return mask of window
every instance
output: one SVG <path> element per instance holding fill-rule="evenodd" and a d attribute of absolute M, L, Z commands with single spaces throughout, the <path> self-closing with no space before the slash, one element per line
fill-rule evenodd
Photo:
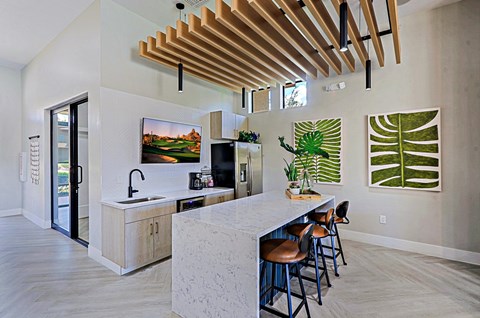
<path fill-rule="evenodd" d="M 268 89 L 261 89 L 257 91 L 253 91 L 251 92 L 252 100 L 252 105 L 251 112 L 254 113 L 269 111 L 270 111 L 271 107 L 271 92 L 270 88 L 266 88 Z"/>
<path fill-rule="evenodd" d="M 305 81 L 298 81 L 294 83 L 289 83 L 283 86 L 283 109 L 291 108 L 300 107 L 306 106 L 307 102 L 307 87 Z"/>

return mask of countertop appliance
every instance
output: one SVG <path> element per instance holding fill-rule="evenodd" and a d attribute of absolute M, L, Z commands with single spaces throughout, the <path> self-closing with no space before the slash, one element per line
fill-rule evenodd
<path fill-rule="evenodd" d="M 183 199 L 181 200 L 177 200 L 177 213 L 199 208 L 204 206 L 204 196 L 199 196 L 201 197 L 196 197 Z"/>
<path fill-rule="evenodd" d="M 199 190 L 203 189 L 202 174 L 199 172 L 190 172 L 189 175 L 189 189 L 194 190 Z"/>
<path fill-rule="evenodd" d="M 211 144 L 211 159 L 212 173 L 214 180 L 215 186 L 233 188 L 235 189 L 235 198 L 240 198 L 260 193 L 263 191 L 262 153 L 261 144 L 257 144 L 241 142 L 232 142 L 228 143 Z"/>

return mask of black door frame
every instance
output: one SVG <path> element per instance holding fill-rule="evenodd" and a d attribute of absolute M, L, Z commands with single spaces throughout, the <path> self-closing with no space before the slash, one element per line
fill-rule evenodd
<path fill-rule="evenodd" d="M 52 220 L 51 227 L 81 244 L 87 247 L 89 243 L 78 237 L 78 223 L 79 205 L 78 193 L 79 185 L 83 180 L 83 170 L 79 176 L 79 169 L 84 169 L 78 165 L 78 106 L 89 101 L 87 96 L 87 98 L 83 98 L 52 110 L 50 116 L 51 123 L 56 110 L 68 106 L 69 110 L 69 126 L 70 130 L 69 137 L 70 146 L 69 153 L 70 158 L 69 162 L 70 166 L 69 171 L 69 186 L 70 196 L 69 194 L 70 231 L 65 230 L 54 222 L 54 202 L 55 198 L 53 186 L 54 182 L 54 174 L 52 169 L 51 176 L 51 218 Z M 51 148 L 50 154 L 51 170 L 53 167 L 54 148 L 52 143 L 54 139 L 53 136 L 54 132 L 52 123 L 50 126 L 50 134 Z"/>

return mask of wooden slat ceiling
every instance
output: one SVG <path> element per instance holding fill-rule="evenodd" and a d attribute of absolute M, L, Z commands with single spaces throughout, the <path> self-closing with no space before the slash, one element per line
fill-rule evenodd
<path fill-rule="evenodd" d="M 362 36 L 352 11 L 348 6 L 348 23 L 349 51 L 340 52 L 338 20 L 339 6 L 345 0 L 329 0 L 337 14 L 330 14 L 323 0 L 231 0 L 231 7 L 222 0 L 216 0 L 214 12 L 202 6 L 200 18 L 189 13 L 188 23 L 178 20 L 175 27 L 168 26 L 164 32 L 158 31 L 155 37 L 148 37 L 147 42 L 139 41 L 139 52 L 140 56 L 167 67 L 176 68 L 181 61 L 186 73 L 237 92 L 244 88 L 248 90 L 307 79 L 321 76 L 328 77 L 331 69 L 338 75 L 345 71 L 354 72 L 356 65 L 365 67 L 368 56 L 364 40 L 370 37 L 375 51 L 379 66 L 383 67 L 385 63 L 385 54 L 373 6 L 371 0 L 359 0 L 362 11 L 370 36 Z M 385 0 L 387 3 L 396 62 L 400 63 L 400 51 L 397 0 Z"/>

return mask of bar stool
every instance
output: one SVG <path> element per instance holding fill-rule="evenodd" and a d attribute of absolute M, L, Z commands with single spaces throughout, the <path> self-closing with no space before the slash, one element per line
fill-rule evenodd
<path fill-rule="evenodd" d="M 321 294 L 321 278 L 325 275 L 328 287 L 332 287 L 331 286 L 326 265 L 325 257 L 323 251 L 323 246 L 320 239 L 330 236 L 330 231 L 333 225 L 333 216 L 334 210 L 332 207 L 325 216 L 330 221 L 326 223 L 326 228 L 316 224 L 313 227 L 312 241 L 313 243 L 313 258 L 307 255 L 306 263 L 301 265 L 315 268 L 316 279 L 315 280 L 309 277 L 303 275 L 299 272 L 296 273 L 303 278 L 309 281 L 316 282 L 317 286 L 318 300 L 319 305 L 322 305 Z M 287 227 L 286 231 L 291 235 L 298 237 L 306 227 L 312 225 L 308 223 L 301 223 L 299 224 L 294 224 L 288 227 Z M 318 260 L 318 249 L 320 252 L 323 267 L 319 267 Z M 314 266 L 308 263 L 313 260 L 314 262 Z M 320 275 L 320 270 L 323 272 Z"/>
<path fill-rule="evenodd" d="M 287 293 L 288 309 L 288 315 L 265 305 L 260 305 L 260 308 L 279 317 L 287 317 L 292 318 L 296 316 L 304 305 L 307 313 L 307 317 L 310 318 L 310 314 L 302 277 L 298 274 L 299 283 L 302 295 L 291 292 L 290 279 L 290 266 L 295 266 L 299 272 L 299 262 L 306 258 L 310 247 L 310 239 L 314 230 L 311 224 L 300 233 L 298 242 L 286 239 L 270 239 L 260 243 L 260 257 L 264 260 L 261 271 L 260 280 L 260 291 L 262 281 L 266 271 L 266 262 L 273 263 L 272 283 L 263 294 L 260 295 L 260 302 L 270 290 L 271 296 L 270 305 L 273 305 L 273 295 L 275 290 Z M 284 266 L 284 271 L 286 280 L 287 290 L 274 285 L 275 275 L 275 264 L 279 264 Z M 303 300 L 293 313 L 292 309 L 292 304 L 291 295 Z"/>
<path fill-rule="evenodd" d="M 334 263 L 335 272 L 335 276 L 339 277 L 337 264 L 336 259 L 338 255 L 341 255 L 342 259 L 344 265 L 347 265 L 344 255 L 338 230 L 337 224 L 349 224 L 350 222 L 346 215 L 348 211 L 349 205 L 349 201 L 343 201 L 338 204 L 335 210 L 335 215 L 333 224 L 334 228 L 334 231 L 332 231 L 332 247 L 326 246 L 324 247 L 332 250 L 332 256 Z M 309 218 L 315 221 L 320 225 L 325 225 L 325 218 L 327 214 L 326 212 L 316 212 L 309 215 Z M 334 243 L 334 239 L 336 236 L 339 248 L 335 248 Z"/>

